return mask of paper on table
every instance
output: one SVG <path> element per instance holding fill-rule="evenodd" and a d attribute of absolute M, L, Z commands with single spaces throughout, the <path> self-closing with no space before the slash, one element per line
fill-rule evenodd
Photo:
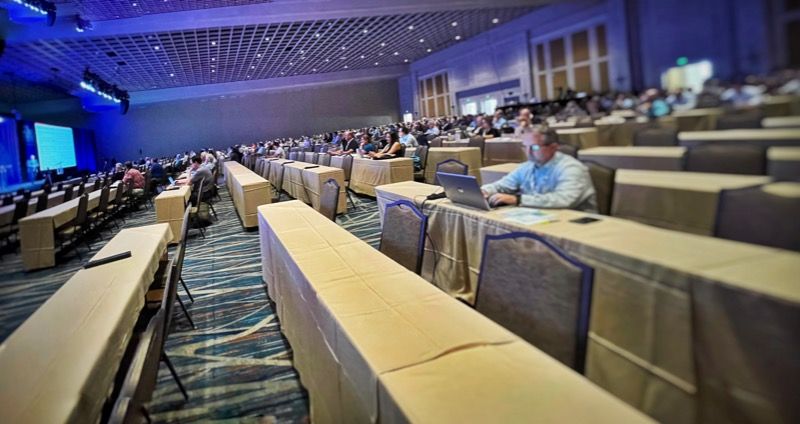
<path fill-rule="evenodd" d="M 547 213 L 539 209 L 523 208 L 514 208 L 502 212 L 501 215 L 505 220 L 522 225 L 534 225 L 557 221 L 557 219 L 555 215 Z"/>

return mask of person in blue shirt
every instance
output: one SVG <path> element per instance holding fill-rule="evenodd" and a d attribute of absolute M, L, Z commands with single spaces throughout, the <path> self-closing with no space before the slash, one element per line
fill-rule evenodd
<path fill-rule="evenodd" d="M 558 152 L 558 138 L 554 129 L 538 128 L 531 133 L 523 135 L 523 143 L 529 160 L 495 183 L 483 185 L 481 189 L 491 205 L 495 206 L 506 205 L 516 205 L 539 208 L 575 209 L 590 212 L 597 212 L 595 191 L 587 167 L 573 157 Z"/>

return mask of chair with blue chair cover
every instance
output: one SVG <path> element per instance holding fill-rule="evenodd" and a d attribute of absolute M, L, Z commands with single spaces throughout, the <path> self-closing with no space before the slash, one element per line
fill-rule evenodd
<path fill-rule="evenodd" d="M 434 185 L 439 185 L 438 174 L 440 172 L 453 174 L 468 175 L 469 169 L 468 165 L 456 159 L 451 158 L 438 163 L 437 162 L 436 169 L 436 175 L 434 181 Z"/>
<path fill-rule="evenodd" d="M 723 190 L 720 192 L 715 223 L 714 236 L 737 241 L 796 251 L 800 251 L 800 190 L 800 182 L 777 182 L 750 187 Z"/>
<path fill-rule="evenodd" d="M 383 222 L 379 250 L 398 263 L 413 272 L 419 274 L 421 270 L 427 229 L 427 217 L 412 203 L 406 200 L 399 200 L 387 205 L 383 214 Z"/>
<path fill-rule="evenodd" d="M 479 278 L 476 292 L 475 309 L 556 359 L 580 373 L 584 372 L 593 281 L 593 269 L 582 263 L 540 236 L 531 233 L 514 232 L 505 234 L 485 236 Z"/>

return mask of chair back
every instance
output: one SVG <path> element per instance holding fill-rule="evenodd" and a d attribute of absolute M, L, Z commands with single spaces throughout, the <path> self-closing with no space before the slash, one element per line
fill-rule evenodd
<path fill-rule="evenodd" d="M 330 177 L 323 185 L 321 189 L 320 198 L 319 211 L 322 215 L 335 222 L 338 207 L 340 191 L 340 187 L 336 180 Z"/>
<path fill-rule="evenodd" d="M 66 202 L 72 199 L 75 187 L 73 186 L 68 186 L 64 191 L 64 196 L 63 201 Z"/>
<path fill-rule="evenodd" d="M 485 148 L 485 143 L 486 145 L 485 138 L 482 136 L 477 135 L 469 138 L 468 145 L 468 147 L 480 147 L 481 157 L 483 157 Z"/>
<path fill-rule="evenodd" d="M 191 211 L 189 207 L 186 207 L 185 210 L 182 223 L 180 237 L 181 235 L 180 244 L 184 246 L 187 242 L 189 227 L 189 223 Z"/>
<path fill-rule="evenodd" d="M 345 181 L 350 181 L 351 177 L 353 163 L 354 159 L 353 156 L 348 154 L 349 155 L 344 155 L 342 162 L 342 168 L 344 173 L 345 179 Z"/>
<path fill-rule="evenodd" d="M 712 143 L 688 147 L 685 158 L 685 171 L 735 174 L 764 175 L 766 171 L 766 150 L 763 146 L 745 145 L 725 145 Z"/>
<path fill-rule="evenodd" d="M 85 195 L 80 196 L 80 199 L 78 203 L 78 208 L 76 213 L 76 217 L 74 223 L 77 226 L 82 226 L 86 224 L 88 215 L 88 194 L 83 194 Z"/>
<path fill-rule="evenodd" d="M 15 203 L 14 215 L 13 215 L 11 223 L 13 225 L 17 224 L 19 220 L 23 218 L 27 215 L 28 211 L 29 201 L 24 198 Z"/>
<path fill-rule="evenodd" d="M 573 145 L 567 144 L 559 144 L 558 151 L 564 154 L 577 158 L 577 153 L 579 149 L 578 147 Z"/>
<path fill-rule="evenodd" d="M 197 191 L 194 193 L 196 194 L 195 199 L 194 197 L 196 203 L 193 206 L 197 207 L 203 200 L 203 192 L 204 180 L 201 180 L 199 185 L 197 187 Z"/>
<path fill-rule="evenodd" d="M 288 160 L 295 161 L 298 159 L 298 152 L 292 151 L 290 151 L 288 156 Z"/>
<path fill-rule="evenodd" d="M 716 237 L 790 250 L 800 251 L 800 190 L 800 182 L 780 182 L 744 188 L 724 190 L 720 192 L 716 217 L 714 234 Z"/>
<path fill-rule="evenodd" d="M 437 136 L 432 135 L 428 135 L 428 143 L 429 147 L 442 147 L 443 143 L 441 138 Z"/>
<path fill-rule="evenodd" d="M 322 166 L 330 166 L 331 157 L 332 156 L 326 153 L 320 153 L 319 158 L 317 163 Z"/>
<path fill-rule="evenodd" d="M 185 251 L 185 247 L 181 242 L 178 247 L 173 258 L 168 265 L 168 271 L 165 276 L 164 283 L 164 290 L 160 309 L 164 312 L 163 328 L 164 334 L 169 334 L 169 330 L 173 319 L 173 310 L 177 297 L 177 289 L 182 270 L 182 263 Z"/>
<path fill-rule="evenodd" d="M 428 151 L 429 147 L 427 146 L 418 146 L 416 152 L 415 152 L 418 157 L 419 157 L 420 161 L 420 165 L 423 170 L 426 168 L 427 159 L 428 155 Z"/>
<path fill-rule="evenodd" d="M 38 196 L 36 206 L 36 212 L 40 212 L 46 209 L 48 205 L 49 195 L 47 192 L 44 192 Z"/>
<path fill-rule="evenodd" d="M 115 401 L 108 420 L 108 424 L 115 424 L 149 422 L 144 407 L 151 399 L 156 386 L 164 339 L 165 335 L 164 330 L 165 313 L 160 309 L 149 322 L 145 330 L 138 339 L 118 396 Z"/>
<path fill-rule="evenodd" d="M 64 184 L 62 183 L 58 183 L 56 187 L 56 192 L 63 191 Z"/>
<path fill-rule="evenodd" d="M 610 215 L 612 201 L 615 182 L 615 169 L 608 167 L 592 161 L 582 161 L 588 168 L 592 181 L 596 195 L 598 210 L 602 215 Z"/>
<path fill-rule="evenodd" d="M 635 132 L 634 137 L 634 146 L 677 146 L 678 144 L 677 131 L 672 129 L 660 128 L 644 128 Z"/>
<path fill-rule="evenodd" d="M 14 196 L 12 195 L 7 195 L 3 197 L 2 202 L 2 206 L 6 206 L 10 205 L 14 203 Z"/>
<path fill-rule="evenodd" d="M 262 164 L 262 166 L 260 176 L 268 180 L 269 179 L 269 175 L 270 169 L 272 165 L 272 161 L 270 160 L 264 160 Z"/>
<path fill-rule="evenodd" d="M 118 184 L 115 194 L 115 197 L 112 203 L 118 207 L 122 204 L 123 195 L 125 191 L 130 191 L 134 185 L 132 181 L 128 184 Z"/>
<path fill-rule="evenodd" d="M 311 160 L 310 163 L 315 164 L 317 164 L 318 158 L 320 156 L 318 152 L 313 152 L 311 156 Z"/>
<path fill-rule="evenodd" d="M 80 196 L 84 194 L 85 192 L 85 182 L 81 182 L 78 187 L 77 197 L 78 196 Z"/>
<path fill-rule="evenodd" d="M 278 173 L 277 171 L 277 176 L 276 181 L 273 181 L 273 185 L 275 189 L 276 193 L 276 197 L 273 198 L 273 201 L 276 202 L 280 200 L 280 195 L 282 190 L 284 178 L 286 171 L 285 163 L 280 165 L 280 169 Z"/>
<path fill-rule="evenodd" d="M 518 232 L 499 235 L 487 235 L 484 242 L 475 306 L 478 311 L 558 360 L 580 373 L 584 371 L 593 279 L 593 270 L 538 235 Z"/>
<path fill-rule="evenodd" d="M 763 118 L 763 113 L 759 110 L 755 109 L 734 113 L 727 113 L 717 117 L 716 126 L 716 130 L 739 129 L 757 129 L 762 128 L 761 122 Z"/>
<path fill-rule="evenodd" d="M 420 273 L 424 251 L 425 237 L 427 229 L 427 217 L 412 203 L 406 200 L 399 200 L 387 205 L 384 212 L 379 250 L 398 263 L 413 272 Z"/>
<path fill-rule="evenodd" d="M 436 174 L 434 184 L 439 186 L 438 175 L 439 172 L 455 174 L 468 175 L 468 165 L 456 159 L 451 158 L 444 161 L 440 162 L 436 165 Z"/>
<path fill-rule="evenodd" d="M 110 192 L 110 188 L 106 186 L 107 187 L 103 187 L 100 195 L 99 202 L 98 211 L 104 212 L 107 210 L 108 206 Z M 118 190 L 122 190 L 122 185 L 118 186 Z"/>

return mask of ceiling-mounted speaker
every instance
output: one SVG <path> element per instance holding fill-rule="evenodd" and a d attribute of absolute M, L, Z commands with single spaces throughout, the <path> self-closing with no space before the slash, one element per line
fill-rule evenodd
<path fill-rule="evenodd" d="M 54 10 L 48 10 L 46 20 L 47 26 L 54 26 L 54 25 L 56 21 L 56 11 Z"/>
<path fill-rule="evenodd" d="M 120 110 L 121 114 L 125 115 L 128 111 L 130 106 L 130 101 L 127 99 L 122 99 L 120 102 Z"/>

